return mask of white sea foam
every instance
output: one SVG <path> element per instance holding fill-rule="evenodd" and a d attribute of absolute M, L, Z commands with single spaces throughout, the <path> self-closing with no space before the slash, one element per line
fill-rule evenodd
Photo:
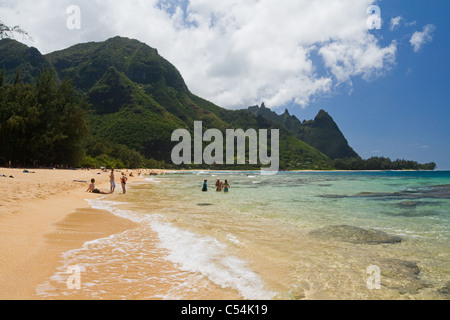
<path fill-rule="evenodd" d="M 276 295 L 264 289 L 264 283 L 260 277 L 250 269 L 245 261 L 227 253 L 227 247 L 214 238 L 207 236 L 201 236 L 185 230 L 180 229 L 168 223 L 155 220 L 151 225 L 152 229 L 158 233 L 161 247 L 169 251 L 167 259 L 174 263 L 183 271 L 195 273 L 199 273 L 205 276 L 211 281 L 225 288 L 232 288 L 238 290 L 244 299 L 259 300 L 271 299 Z"/>
<path fill-rule="evenodd" d="M 239 240 L 239 239 L 235 237 L 235 236 L 231 234 L 227 234 L 226 237 L 227 240 L 234 244 L 240 246 L 238 245 L 242 245 L 242 244 Z"/>
<path fill-rule="evenodd" d="M 254 272 L 249 268 L 245 261 L 235 256 L 231 255 L 227 252 L 227 246 L 211 236 L 201 236 L 179 228 L 165 221 L 163 216 L 155 214 L 150 215 L 138 214 L 134 212 L 117 208 L 118 205 L 122 205 L 125 203 L 101 200 L 88 200 L 93 209 L 97 209 L 106 210 L 120 217 L 126 218 L 139 223 L 148 223 L 149 227 L 158 234 L 160 248 L 166 249 L 168 253 L 166 259 L 177 265 L 181 271 L 190 272 L 196 274 L 200 274 L 215 283 L 225 288 L 232 288 L 238 291 L 244 299 L 257 300 L 262 300 L 274 298 L 275 294 L 266 290 L 262 279 Z M 233 242 L 237 244 L 237 239 L 232 237 Z M 84 247 L 89 246 L 88 242 Z"/>
<path fill-rule="evenodd" d="M 151 177 L 149 178 L 145 178 L 144 181 L 155 183 L 159 183 L 158 184 L 162 182 L 158 179 Z"/>
<path fill-rule="evenodd" d="M 125 203 L 110 201 L 99 199 L 85 199 L 90 205 L 93 209 L 103 210 L 108 211 L 117 216 L 139 223 L 146 221 L 146 217 L 139 215 L 134 212 L 127 210 L 119 209 L 115 206 L 119 205 L 123 205 L 127 203 Z"/>

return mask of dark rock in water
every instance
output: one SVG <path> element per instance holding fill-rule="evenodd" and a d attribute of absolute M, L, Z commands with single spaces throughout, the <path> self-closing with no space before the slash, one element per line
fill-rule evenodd
<path fill-rule="evenodd" d="M 345 242 L 348 242 L 358 244 L 391 244 L 400 243 L 402 240 L 402 238 L 385 233 L 380 231 L 372 230 L 368 230 L 361 228 L 352 226 L 342 225 L 337 226 L 330 226 L 315 230 L 314 230 L 309 233 L 311 236 L 329 239 L 333 239 Z"/>
<path fill-rule="evenodd" d="M 446 295 L 450 295 L 450 282 L 447 282 L 445 286 L 437 291 L 440 293 Z"/>
<path fill-rule="evenodd" d="M 411 217 L 420 217 L 433 216 L 439 214 L 435 211 L 431 210 L 425 210 L 420 207 L 441 205 L 441 202 L 433 201 L 434 202 L 428 201 L 404 201 L 396 204 L 396 206 L 402 210 L 398 212 L 385 213 L 388 215 L 394 216 Z"/>
<path fill-rule="evenodd" d="M 405 201 L 398 203 L 397 206 L 404 209 L 414 209 L 423 206 L 432 206 L 439 205 L 443 202 L 433 201 L 435 202 L 427 201 Z"/>
<path fill-rule="evenodd" d="M 387 275 L 389 272 L 398 277 L 407 278 L 417 278 L 421 271 L 416 262 L 414 262 L 397 259 L 386 259 L 384 261 L 385 265 L 383 265 L 384 274 Z"/>
<path fill-rule="evenodd" d="M 350 197 L 364 198 L 368 198 L 376 200 L 405 200 L 406 204 L 409 201 L 412 205 L 414 201 L 426 198 L 433 199 L 450 199 L 450 185 L 438 185 L 434 186 L 412 188 L 404 191 L 391 193 L 377 193 L 363 192 Z"/>
<path fill-rule="evenodd" d="M 405 208 L 415 208 L 419 205 L 422 204 L 418 201 L 403 201 L 405 202 L 401 202 L 397 205 L 400 207 Z"/>
<path fill-rule="evenodd" d="M 418 294 L 422 289 L 429 288 L 430 284 L 419 278 L 421 271 L 417 263 L 398 259 L 386 259 L 379 262 L 379 266 L 381 270 L 382 284 L 386 287 L 397 291 L 401 294 L 410 295 Z"/>
<path fill-rule="evenodd" d="M 330 194 L 332 195 L 320 195 L 320 197 L 328 199 L 339 199 L 348 198 L 348 196 L 344 195 L 336 195 Z"/>
<path fill-rule="evenodd" d="M 363 192 L 353 195 L 320 195 L 319 197 L 331 199 L 348 198 L 367 198 L 367 199 L 383 201 L 388 200 L 400 200 L 404 201 L 398 205 L 400 206 L 413 208 L 422 205 L 431 204 L 418 200 L 429 199 L 450 199 L 450 185 L 437 185 L 435 186 L 422 187 L 412 188 L 404 191 L 389 193 L 383 193 Z"/>
<path fill-rule="evenodd" d="M 414 208 L 410 210 L 403 210 L 400 212 L 385 212 L 384 214 L 391 216 L 398 217 L 405 217 L 409 218 L 424 217 L 433 216 L 437 215 L 437 213 L 433 211 L 427 211 L 419 210 L 415 210 L 415 208 Z"/>

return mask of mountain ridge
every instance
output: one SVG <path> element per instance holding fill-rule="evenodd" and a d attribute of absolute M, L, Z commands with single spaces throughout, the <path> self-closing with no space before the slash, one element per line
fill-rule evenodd
<path fill-rule="evenodd" d="M 16 81 L 18 75 L 22 81 L 29 82 L 35 80 L 41 70 L 48 69 L 56 73 L 51 63 L 34 47 L 30 47 L 15 40 L 9 39 L 2 39 L 0 42 L 0 69 L 5 70 L 5 81 Z"/>
<path fill-rule="evenodd" d="M 331 116 L 325 110 L 321 109 L 314 120 L 305 121 L 301 122 L 296 116 L 291 115 L 287 109 L 283 114 L 279 115 L 264 105 L 264 103 L 260 106 L 254 106 L 250 107 L 246 110 L 255 116 L 260 115 L 277 123 L 287 128 L 294 136 L 315 148 L 325 154 L 333 160 L 337 159 L 358 158 L 359 156 L 349 145 L 347 140 Z"/>
<path fill-rule="evenodd" d="M 86 94 L 88 102 L 93 106 L 94 118 L 102 116 L 112 118 L 124 108 L 132 110 L 131 114 L 137 110 L 150 109 L 155 113 L 165 114 L 167 112 L 174 116 L 168 123 L 177 123 L 168 129 L 159 131 L 169 142 L 168 131 L 180 128 L 185 128 L 191 131 L 194 121 L 199 120 L 203 121 L 205 130 L 209 128 L 216 128 L 223 131 L 232 127 L 247 129 L 254 126 L 258 127 L 262 126 L 275 128 L 275 124 L 263 119 L 257 119 L 245 112 L 227 110 L 215 105 L 210 102 L 191 93 L 175 66 L 159 55 L 158 51 L 136 40 L 120 37 L 114 37 L 103 42 L 95 43 L 78 44 L 69 48 L 52 53 L 47 54 L 46 58 L 53 64 L 60 77 L 68 77 L 72 79 L 76 87 Z M 311 147 L 302 141 L 295 141 L 290 144 L 284 143 L 285 149 L 293 148 L 304 154 L 306 160 L 301 162 L 310 163 L 317 159 L 324 164 L 329 161 L 327 156 Z M 155 144 L 142 141 L 140 147 L 132 146 L 147 157 L 155 157 L 169 162 L 167 149 L 165 158 L 153 153 L 149 149 L 164 148 L 167 144 L 159 143 Z M 115 140 L 112 134 L 104 134 L 110 130 L 98 130 L 94 129 L 94 134 L 103 139 L 111 139 L 118 143 L 130 144 L 130 139 Z M 283 131 L 282 140 L 286 141 L 289 135 L 289 131 Z M 131 115 L 127 115 L 128 121 L 136 121 Z M 118 120 L 110 120 L 118 124 L 122 122 Z M 299 163 L 299 159 L 292 162 Z M 130 108 L 130 103 L 135 106 Z M 135 86 L 129 85 L 134 82 Z"/>
<path fill-rule="evenodd" d="M 186 129 L 192 133 L 194 121 L 202 121 L 204 130 L 213 128 L 218 129 L 223 133 L 228 129 L 278 129 L 280 133 L 280 165 L 282 170 L 307 169 L 334 169 L 333 160 L 342 156 L 360 158 L 351 148 L 337 125 L 329 114 L 322 110 L 314 120 L 301 122 L 287 111 L 280 116 L 264 106 L 240 110 L 231 110 L 225 109 L 190 92 L 182 76 L 175 66 L 160 55 L 157 50 L 137 40 L 117 36 L 101 42 L 91 42 L 78 44 L 65 49 L 42 55 L 37 49 L 28 47 L 14 40 L 0 40 L 0 67 L 4 68 L 7 82 L 11 82 L 14 73 L 31 75 L 21 80 L 32 84 L 37 74 L 44 69 L 50 69 L 61 84 L 61 79 L 69 79 L 78 94 L 84 103 L 88 126 L 88 136 L 85 141 L 86 159 L 83 163 L 87 166 L 109 160 L 108 166 L 114 166 L 113 159 L 119 152 L 124 159 L 126 153 L 133 154 L 134 162 L 136 166 L 145 162 L 150 166 L 156 164 L 170 167 L 171 151 L 175 143 L 171 141 L 171 135 L 175 129 Z M 224 166 L 212 166 L 217 169 L 227 168 Z M 10 63 L 19 58 L 19 63 Z M 207 166 L 196 166 L 200 168 L 210 168 Z M 33 55 L 24 54 L 30 51 Z"/>

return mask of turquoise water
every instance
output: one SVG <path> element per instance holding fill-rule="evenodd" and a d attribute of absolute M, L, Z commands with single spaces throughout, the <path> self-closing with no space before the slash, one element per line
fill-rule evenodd
<path fill-rule="evenodd" d="M 150 177 L 134 185 L 126 196 L 116 195 L 91 203 L 94 208 L 105 209 L 140 223 L 142 227 L 115 237 L 97 241 L 66 255 L 64 265 L 82 265 L 86 273 L 96 268 L 93 258 L 115 261 L 109 265 L 133 266 L 139 273 L 133 275 L 131 280 L 118 269 L 114 280 L 102 274 L 85 289 L 89 297 L 108 296 L 111 282 L 134 283 L 121 291 L 120 298 L 133 299 L 138 291 L 141 297 L 152 299 L 204 299 L 207 291 L 207 297 L 241 299 L 449 299 L 450 283 L 450 172 L 282 172 L 275 176 L 262 176 L 254 172 L 190 172 L 188 173 Z M 227 179 L 231 186 L 230 193 L 216 192 L 214 186 L 217 178 Z M 380 286 L 376 288 L 370 286 L 373 266 L 378 267 Z M 153 265 L 168 265 L 161 274 L 147 274 Z M 201 192 L 203 179 L 208 179 L 209 192 Z M 127 251 L 126 258 L 112 252 Z M 41 288 L 41 294 L 45 296 L 47 292 Z M 56 274 L 52 282 L 59 281 Z"/>

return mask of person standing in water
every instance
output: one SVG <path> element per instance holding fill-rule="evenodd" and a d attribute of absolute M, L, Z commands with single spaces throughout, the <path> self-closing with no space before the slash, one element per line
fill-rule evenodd
<path fill-rule="evenodd" d="M 217 179 L 215 186 L 216 186 L 216 190 L 217 192 L 221 192 L 223 188 L 223 184 L 220 179 Z"/>
<path fill-rule="evenodd" d="M 110 183 L 111 187 L 110 190 L 112 194 L 115 190 L 116 184 L 115 185 L 114 169 L 111 170 L 110 179 Z"/>
<path fill-rule="evenodd" d="M 229 184 L 227 180 L 226 179 L 224 185 L 223 183 L 224 192 L 227 193 L 229 192 L 230 185 Z"/>
<path fill-rule="evenodd" d="M 205 192 L 209 191 L 208 190 L 207 185 L 207 180 L 204 180 L 203 187 L 202 191 Z"/>
<path fill-rule="evenodd" d="M 127 178 L 125 174 L 125 173 L 122 172 L 122 174 L 121 179 L 120 179 L 123 192 L 123 194 L 126 194 L 126 186 Z"/>

